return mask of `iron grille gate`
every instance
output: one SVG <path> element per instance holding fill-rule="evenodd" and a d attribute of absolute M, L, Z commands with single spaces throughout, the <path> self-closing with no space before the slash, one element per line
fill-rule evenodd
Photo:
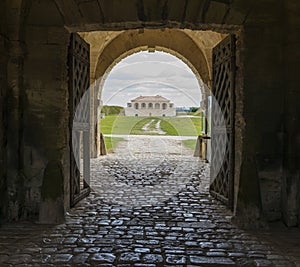
<path fill-rule="evenodd" d="M 235 35 L 230 35 L 213 48 L 213 77 L 212 90 L 213 96 L 212 103 L 211 126 L 211 150 L 212 154 L 211 163 L 211 176 L 210 193 L 228 206 L 228 208 L 233 209 L 233 196 L 234 192 L 233 188 L 234 184 L 234 123 L 235 101 L 234 93 L 235 83 Z"/>
<path fill-rule="evenodd" d="M 72 33 L 69 49 L 69 100 L 70 122 L 70 141 L 70 201 L 71 207 L 90 193 L 89 181 L 90 177 L 90 98 L 89 94 L 90 76 L 90 53 L 89 46 L 77 33 Z M 82 172 L 79 171 L 82 167 Z"/>

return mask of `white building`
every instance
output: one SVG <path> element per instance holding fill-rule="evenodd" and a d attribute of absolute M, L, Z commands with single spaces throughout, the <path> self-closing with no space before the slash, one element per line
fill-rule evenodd
<path fill-rule="evenodd" d="M 127 103 L 127 107 L 125 109 L 125 116 L 176 116 L 176 109 L 173 103 L 172 103 L 167 99 L 159 95 L 155 95 L 157 96 L 140 96 L 136 98 L 131 100 L 130 103 Z"/>

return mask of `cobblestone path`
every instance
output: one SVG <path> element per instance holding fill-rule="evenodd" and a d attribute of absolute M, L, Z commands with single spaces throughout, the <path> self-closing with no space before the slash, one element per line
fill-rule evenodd
<path fill-rule="evenodd" d="M 159 139 L 151 138 L 145 139 L 137 138 L 133 141 L 121 143 L 115 154 L 92 160 L 91 172 L 92 176 L 91 182 L 93 190 L 89 197 L 77 205 L 67 216 L 65 224 L 54 226 L 23 224 L 9 224 L 0 228 L 0 266 L 132 266 L 137 267 L 178 266 L 296 266 L 293 262 L 267 242 L 253 234 L 239 229 L 230 222 L 231 214 L 219 203 L 210 197 L 208 190 L 208 165 L 191 156 L 192 152 L 180 145 L 180 141 L 173 139 Z"/>

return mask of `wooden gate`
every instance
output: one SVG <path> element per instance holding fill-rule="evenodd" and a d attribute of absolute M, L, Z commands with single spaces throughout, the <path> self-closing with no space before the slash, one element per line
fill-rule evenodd
<path fill-rule="evenodd" d="M 89 90 L 90 82 L 90 53 L 89 46 L 78 34 L 74 33 L 71 36 L 69 51 L 69 100 L 70 122 L 70 148 L 70 196 L 71 206 L 73 206 L 79 201 L 85 197 L 90 193 L 89 178 L 90 180 L 90 94 Z"/>
<path fill-rule="evenodd" d="M 210 193 L 228 206 L 228 208 L 233 209 L 234 188 L 234 125 L 235 103 L 234 91 L 235 85 L 235 35 L 229 35 L 216 46 L 213 50 L 213 76 L 212 91 L 213 95 L 212 99 L 211 128 L 211 176 Z"/>

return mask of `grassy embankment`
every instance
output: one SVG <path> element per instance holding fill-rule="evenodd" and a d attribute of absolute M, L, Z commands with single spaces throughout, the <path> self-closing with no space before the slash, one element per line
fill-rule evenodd
<path fill-rule="evenodd" d="M 113 115 L 110 115 L 101 120 L 101 132 L 104 134 L 123 134 L 127 135 L 131 134 L 142 135 L 156 135 L 152 132 L 155 128 L 155 124 L 160 120 L 161 124 L 160 123 L 161 128 L 166 134 L 164 135 L 181 136 L 197 136 L 201 133 L 202 121 L 201 117 L 194 118 L 180 117 L 129 117 Z M 112 150 L 119 141 L 122 141 L 122 138 L 113 137 L 112 139 L 109 137 L 105 137 L 106 146 L 108 150 Z M 192 139 L 183 141 L 184 145 L 192 149 L 194 149 L 196 142 L 196 138 Z M 153 121 L 149 126 L 149 131 L 142 130 L 142 128 L 145 124 L 150 122 L 152 119 Z"/>
<path fill-rule="evenodd" d="M 104 139 L 105 144 L 107 152 L 109 153 L 113 152 L 117 145 L 120 141 L 124 141 L 126 139 L 119 137 L 111 137 L 105 136 Z"/>
<path fill-rule="evenodd" d="M 106 129 L 105 130 L 104 132 L 101 130 L 102 133 L 107 133 L 109 131 L 111 131 L 111 126 L 110 126 L 113 122 L 114 119 L 111 119 L 117 116 L 124 115 L 124 108 L 120 106 L 103 106 L 101 110 L 101 114 L 104 114 L 106 118 L 101 120 L 101 127 Z M 104 136 L 104 140 L 106 147 L 106 149 L 108 153 L 113 152 L 113 151 L 119 142 L 124 140 L 124 138 L 118 137 L 110 137 Z"/>

